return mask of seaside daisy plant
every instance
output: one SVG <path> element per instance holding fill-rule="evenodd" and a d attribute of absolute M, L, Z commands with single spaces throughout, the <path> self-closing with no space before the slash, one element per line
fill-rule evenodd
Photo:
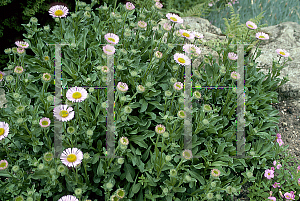
<path fill-rule="evenodd" d="M 76 0 L 74 11 L 65 3 L 56 2 L 50 5 L 48 13 L 57 25 L 52 28 L 48 25 L 38 28 L 38 18 L 33 18 L 25 27 L 24 38 L 16 41 L 5 53 L 9 55 L 10 61 L 0 73 L 0 85 L 5 91 L 7 107 L 0 109 L 0 200 L 50 200 L 68 201 L 91 200 L 214 200 L 233 200 L 246 182 L 257 182 L 265 172 L 264 184 L 277 186 L 272 195 L 283 195 L 287 199 L 298 198 L 295 187 L 298 181 L 295 171 L 291 170 L 294 180 L 294 186 L 284 185 L 282 178 L 271 180 L 278 169 L 269 169 L 270 165 L 285 148 L 274 130 L 273 123 L 279 120 L 269 103 L 276 102 L 275 87 L 288 81 L 276 78 L 290 57 L 289 51 L 277 46 L 274 50 L 280 59 L 274 59 L 272 74 L 265 75 L 259 70 L 252 54 L 246 57 L 242 76 L 237 62 L 243 55 L 238 52 L 236 32 L 226 33 L 226 40 L 222 42 L 204 41 L 208 35 L 189 26 L 186 19 L 175 13 L 167 11 L 159 0 L 153 1 L 148 9 L 132 2 L 97 5 L 95 0 L 90 4 Z M 237 84 L 242 81 L 244 85 L 245 106 L 243 111 L 245 119 L 245 158 L 237 157 L 237 108 Z M 272 39 L 268 34 L 260 31 L 259 23 L 250 19 L 246 24 L 241 25 L 247 34 L 243 41 L 252 44 L 244 48 L 254 48 L 257 57 L 262 53 L 257 49 L 261 42 Z M 204 54 L 204 44 L 218 53 L 218 61 L 210 54 Z M 270 197 L 270 192 L 257 191 L 263 199 Z M 29 49 L 36 55 L 32 56 L 25 54 Z M 189 82 L 186 70 L 192 75 Z M 277 185 L 285 186 L 278 192 Z M 168 22 L 159 25 L 162 18 Z M 283 65 L 279 64 L 281 57 L 285 61 Z"/>

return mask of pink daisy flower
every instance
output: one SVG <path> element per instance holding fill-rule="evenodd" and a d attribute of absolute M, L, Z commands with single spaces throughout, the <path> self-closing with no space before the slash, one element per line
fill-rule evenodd
<path fill-rule="evenodd" d="M 232 78 L 237 80 L 240 79 L 240 74 L 234 71 L 231 73 L 231 76 Z"/>
<path fill-rule="evenodd" d="M 73 87 L 69 89 L 68 88 L 66 95 L 67 99 L 73 102 L 82 102 L 86 99 L 88 94 L 86 90 L 84 88 L 80 87 L 79 87 L 75 86 L 77 87 Z"/>
<path fill-rule="evenodd" d="M 7 168 L 8 166 L 8 162 L 5 160 L 1 160 L 0 163 L 0 170 L 3 170 Z"/>
<path fill-rule="evenodd" d="M 24 68 L 20 66 L 16 66 L 14 70 L 15 73 L 20 74 L 22 73 L 24 69 L 22 69 Z"/>
<path fill-rule="evenodd" d="M 26 42 L 24 41 L 16 41 L 15 43 L 18 47 L 23 48 L 28 48 L 29 46 L 30 45 Z"/>
<path fill-rule="evenodd" d="M 167 23 L 166 22 L 163 26 L 163 29 L 167 31 L 170 31 L 172 27 L 172 26 Z"/>
<path fill-rule="evenodd" d="M 155 57 L 157 58 L 161 58 L 163 54 L 161 52 L 157 51 L 155 53 Z"/>
<path fill-rule="evenodd" d="M 105 54 L 109 55 L 113 55 L 115 53 L 115 49 L 114 46 L 109 45 L 105 45 L 104 47 L 103 45 L 103 50 Z"/>
<path fill-rule="evenodd" d="M 186 159 L 188 160 L 192 158 L 192 151 L 187 149 L 186 149 L 182 152 L 182 156 Z"/>
<path fill-rule="evenodd" d="M 131 2 L 127 2 L 126 4 L 126 8 L 127 10 L 131 10 L 135 9 L 135 7 Z"/>
<path fill-rule="evenodd" d="M 108 43 L 115 44 L 117 44 L 119 42 L 119 38 L 116 34 L 112 33 L 108 33 L 104 36 Z"/>
<path fill-rule="evenodd" d="M 284 49 L 276 49 L 277 54 L 278 54 L 284 57 L 289 57 L 290 54 Z"/>
<path fill-rule="evenodd" d="M 56 17 L 61 17 L 59 18 L 66 17 L 68 13 L 68 11 L 69 11 L 67 7 L 62 5 L 54 5 L 56 6 L 52 6 L 49 10 L 50 11 L 48 11 L 51 16 L 55 18 Z"/>
<path fill-rule="evenodd" d="M 183 19 L 178 16 L 178 15 L 170 13 L 167 13 L 166 16 L 170 21 L 177 23 L 183 23 Z"/>
<path fill-rule="evenodd" d="M 211 175 L 214 177 L 216 177 L 220 176 L 221 173 L 220 170 L 216 169 L 212 169 L 211 171 Z"/>
<path fill-rule="evenodd" d="M 163 6 L 160 2 L 156 2 L 155 5 L 156 8 L 161 9 L 162 9 Z"/>
<path fill-rule="evenodd" d="M 128 85 L 125 83 L 119 82 L 117 86 L 117 89 L 121 92 L 127 92 L 128 90 Z"/>
<path fill-rule="evenodd" d="M 129 141 L 127 137 L 121 137 L 120 140 L 119 140 L 122 145 L 128 145 L 129 143 Z"/>
<path fill-rule="evenodd" d="M 24 53 L 25 51 L 25 49 L 23 48 L 17 48 L 17 52 L 20 54 Z"/>
<path fill-rule="evenodd" d="M 141 28 L 146 28 L 147 27 L 147 23 L 143 21 L 138 21 L 138 26 Z"/>
<path fill-rule="evenodd" d="M 251 29 L 257 29 L 257 25 L 254 23 L 250 21 L 247 21 L 246 24 L 247 27 Z"/>
<path fill-rule="evenodd" d="M 231 60 L 237 60 L 238 58 L 238 57 L 235 53 L 231 52 L 228 53 L 228 58 Z"/>
<path fill-rule="evenodd" d="M 56 106 L 54 109 L 54 116 L 60 121 L 69 121 L 74 118 L 74 113 L 73 108 L 68 106 L 69 105 L 59 105 L 61 106 Z"/>
<path fill-rule="evenodd" d="M 165 126 L 164 126 L 160 124 L 155 127 L 155 132 L 158 134 L 163 134 L 165 131 Z"/>
<path fill-rule="evenodd" d="M 274 197 L 268 197 L 268 199 L 272 201 L 276 201 L 276 198 Z"/>
<path fill-rule="evenodd" d="M 40 119 L 40 123 L 39 123 L 41 127 L 45 127 L 43 128 L 50 126 L 50 124 L 51 122 L 49 118 L 45 117 L 45 118 Z"/>
<path fill-rule="evenodd" d="M 180 91 L 182 88 L 183 90 L 183 83 L 179 82 L 175 82 L 174 85 L 174 89 Z"/>
<path fill-rule="evenodd" d="M 257 34 L 256 32 L 256 38 L 263 40 L 268 40 L 269 38 L 268 34 L 262 32 L 258 32 Z"/>

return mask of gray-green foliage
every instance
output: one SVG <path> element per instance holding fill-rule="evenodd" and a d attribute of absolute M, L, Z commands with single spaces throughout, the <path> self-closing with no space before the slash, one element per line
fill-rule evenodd
<path fill-rule="evenodd" d="M 242 24 L 246 23 L 247 21 L 256 16 L 263 11 L 265 11 L 262 16 L 263 16 L 262 23 L 267 23 L 269 27 L 284 22 L 290 21 L 300 23 L 300 14 L 299 16 L 300 1 L 292 0 L 273 0 L 269 1 L 265 0 L 253 0 L 253 3 L 249 0 L 245 1 L 241 1 L 237 4 L 233 5 L 235 12 L 239 14 L 240 20 Z M 220 9 L 212 10 L 206 19 L 207 19 L 215 26 L 220 28 L 222 32 L 225 32 L 225 26 L 223 18 L 228 18 L 230 14 L 229 15 L 231 8 L 227 6 Z M 212 8 L 220 6 L 218 1 L 218 4 Z"/>

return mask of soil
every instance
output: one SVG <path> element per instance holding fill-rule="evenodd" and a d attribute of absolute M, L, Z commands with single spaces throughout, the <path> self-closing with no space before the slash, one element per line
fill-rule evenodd
<path fill-rule="evenodd" d="M 279 100 L 279 103 L 275 103 L 271 104 L 273 108 L 279 111 L 280 118 L 278 124 L 279 131 L 276 133 L 280 133 L 282 139 L 284 143 L 282 146 L 290 145 L 289 146 L 286 151 L 291 157 L 296 157 L 292 159 L 289 157 L 292 162 L 287 163 L 290 167 L 296 165 L 300 165 L 300 153 L 299 148 L 300 140 L 298 136 L 299 135 L 300 127 L 299 119 L 300 117 L 300 98 L 294 99 L 288 98 L 290 99 L 279 97 L 283 100 Z M 241 192 L 239 196 L 235 196 L 234 200 L 239 201 L 250 201 L 250 198 L 246 196 L 249 192 L 247 189 L 253 184 L 247 182 L 242 188 Z M 283 159 L 284 153 L 279 154 L 280 159 Z M 295 164 L 296 160 L 298 162 Z"/>

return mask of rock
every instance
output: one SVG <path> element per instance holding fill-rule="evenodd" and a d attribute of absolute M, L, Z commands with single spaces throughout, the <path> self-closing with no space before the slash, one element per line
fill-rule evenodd
<path fill-rule="evenodd" d="M 259 68 L 266 68 L 260 70 L 266 74 L 272 66 L 272 60 L 278 61 L 280 56 L 281 58 L 279 63 L 282 64 L 288 59 L 281 56 L 276 53 L 276 49 L 284 49 L 290 53 L 290 57 L 292 57 L 293 61 L 287 61 L 284 68 L 281 71 L 279 78 L 283 79 L 282 78 L 288 75 L 289 81 L 278 89 L 279 97 L 279 101 L 284 97 L 289 98 L 293 98 L 300 99 L 300 84 L 298 78 L 300 75 L 300 70 L 297 68 L 300 62 L 300 58 L 296 56 L 300 50 L 300 42 L 298 41 L 300 37 L 300 25 L 295 22 L 284 22 L 277 25 L 266 27 L 261 28 L 261 32 L 270 33 L 269 40 L 264 41 L 259 47 L 262 51 L 262 53 L 256 60 Z"/>
<path fill-rule="evenodd" d="M 269 70 L 272 66 L 272 60 L 278 61 L 279 57 L 282 57 L 279 64 L 283 64 L 288 59 L 277 54 L 276 49 L 284 49 L 290 53 L 290 57 L 294 60 L 286 62 L 285 67 L 281 71 L 281 75 L 277 76 L 281 79 L 288 75 L 289 81 L 276 90 L 279 94 L 279 102 L 285 97 L 286 98 L 292 97 L 293 98 L 300 99 L 300 82 L 298 82 L 298 77 L 300 76 L 300 72 L 297 68 L 300 62 L 300 57 L 296 56 L 300 49 L 300 42 L 298 42 L 300 35 L 300 25 L 295 22 L 284 22 L 275 26 L 263 27 L 259 31 L 269 34 L 269 40 L 261 41 L 259 48 L 262 52 L 255 62 L 257 62 L 261 72 L 267 75 Z M 221 29 L 211 25 L 209 21 L 205 19 L 197 17 L 182 17 L 184 26 L 188 25 L 192 28 L 184 30 L 188 30 L 195 31 L 201 33 L 204 37 L 202 40 L 204 44 L 198 45 L 201 50 L 200 58 L 196 59 L 192 62 L 193 67 L 198 66 L 203 59 L 205 55 L 212 54 L 219 64 L 217 52 L 213 51 L 212 49 L 205 45 L 205 42 L 216 40 L 223 42 L 227 42 L 226 35 L 222 34 Z M 153 26 L 152 30 L 157 30 L 160 24 L 162 27 L 164 23 L 172 23 L 166 18 L 160 20 L 157 26 Z M 175 30 L 179 30 L 182 24 L 175 24 Z M 166 32 L 163 37 L 163 41 L 166 42 L 167 34 Z M 255 51 L 256 47 L 255 45 L 251 51 L 252 55 Z M 254 56 L 255 59 L 256 54 Z"/>

